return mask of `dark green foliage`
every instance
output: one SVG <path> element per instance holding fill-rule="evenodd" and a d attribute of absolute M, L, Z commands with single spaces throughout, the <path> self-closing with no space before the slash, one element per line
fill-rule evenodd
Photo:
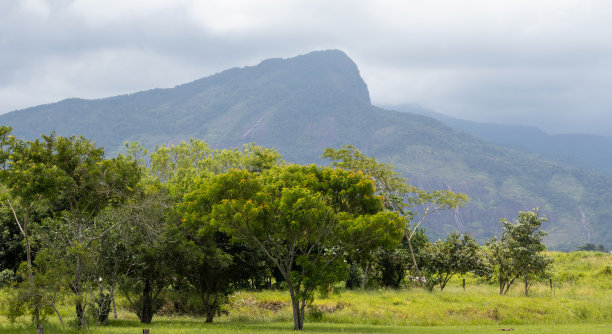
<path fill-rule="evenodd" d="M 583 251 L 591 251 L 602 252 L 606 253 L 609 251 L 601 244 L 596 246 L 595 244 L 590 243 L 586 243 L 585 245 L 578 247 L 578 250 Z"/>
<path fill-rule="evenodd" d="M 111 304 L 112 300 L 111 295 L 103 292 L 97 296 L 91 306 L 91 311 L 93 315 L 97 322 L 102 324 L 107 323 L 110 311 L 111 311 Z"/>
<path fill-rule="evenodd" d="M 389 288 L 399 288 L 405 278 L 407 271 L 412 267 L 412 263 L 406 239 L 405 238 L 398 248 L 391 250 L 379 250 L 375 255 L 376 260 L 373 270 L 373 275 L 381 286 Z"/>
<path fill-rule="evenodd" d="M 22 242 L 23 238 L 8 206 L 4 200 L 0 204 L 0 271 L 9 270 L 13 272 L 17 271 L 20 263 L 26 260 L 26 252 Z"/>
<path fill-rule="evenodd" d="M 1 271 L 0 272 L 0 288 L 13 285 L 17 283 L 19 279 L 18 278 L 13 270 L 9 269 L 5 269 Z"/>
<path fill-rule="evenodd" d="M 363 271 L 360 266 L 356 264 L 351 264 L 348 270 L 347 278 L 345 282 L 345 287 L 350 290 L 356 289 L 360 287 L 363 280 Z"/>

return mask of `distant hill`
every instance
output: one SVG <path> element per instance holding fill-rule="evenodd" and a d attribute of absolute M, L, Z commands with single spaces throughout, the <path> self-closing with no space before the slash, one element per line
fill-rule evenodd
<path fill-rule="evenodd" d="M 556 249 L 572 249 L 587 242 L 612 246 L 612 193 L 612 178 L 563 165 L 514 150 L 492 145 L 477 137 L 452 128 L 432 118 L 412 113 L 391 111 L 372 106 L 367 88 L 354 62 L 341 51 L 332 50 L 315 52 L 289 59 L 270 59 L 252 67 L 236 68 L 170 89 L 159 89 L 96 100 L 73 99 L 16 111 L 0 116 L 0 124 L 12 125 L 18 137 L 32 138 L 54 130 L 60 135 L 81 134 L 96 141 L 110 152 L 118 152 L 125 141 L 137 140 L 148 146 L 164 143 L 175 143 L 192 137 L 204 139 L 214 147 L 230 147 L 252 142 L 277 149 L 287 160 L 300 163 L 321 162 L 320 155 L 324 148 L 352 144 L 358 147 L 366 154 L 393 164 L 416 185 L 429 189 L 444 188 L 467 193 L 472 199 L 468 207 L 434 216 L 426 223 L 428 234 L 435 239 L 455 229 L 473 234 L 481 241 L 499 232 L 499 217 L 515 218 L 519 210 L 528 210 L 537 206 L 550 218 L 548 244 Z"/>
<path fill-rule="evenodd" d="M 528 153 L 536 153 L 547 159 L 553 160 L 562 164 L 579 168 L 601 172 L 612 175 L 612 138 L 601 136 L 585 134 L 568 134 L 550 135 L 539 129 L 531 126 L 511 125 L 477 122 L 455 118 L 415 105 L 404 104 L 386 107 L 395 110 L 420 114 L 432 117 L 452 127 L 474 135 L 494 144 L 519 150 Z"/>

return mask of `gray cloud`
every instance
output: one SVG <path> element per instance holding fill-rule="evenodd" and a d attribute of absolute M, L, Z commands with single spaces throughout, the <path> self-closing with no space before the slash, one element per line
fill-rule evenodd
<path fill-rule="evenodd" d="M 551 132 L 588 132 L 612 135 L 612 93 L 612 35 L 612 3 L 605 1 L 455 1 L 451 0 L 377 1 L 264 1 L 128 0 L 106 1 L 78 0 L 8 0 L 0 4 L 0 113 L 71 97 L 96 98 L 158 87 L 169 87 L 236 66 L 253 65 L 268 57 L 288 57 L 318 49 L 340 48 L 354 59 L 369 86 L 374 104 L 416 103 L 453 116 L 479 120 L 536 125 Z"/>

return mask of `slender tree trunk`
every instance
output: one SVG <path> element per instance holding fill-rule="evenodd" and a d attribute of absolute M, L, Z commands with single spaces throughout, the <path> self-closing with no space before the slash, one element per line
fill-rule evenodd
<path fill-rule="evenodd" d="M 305 317 L 305 311 L 306 301 L 304 298 L 301 303 L 300 312 L 300 330 L 304 329 L 303 328 L 303 325 Z"/>
<path fill-rule="evenodd" d="M 515 281 L 516 277 L 514 278 L 507 283 L 505 290 L 503 294 L 506 295 L 509 290 L 509 289 L 513 283 Z"/>
<path fill-rule="evenodd" d="M 82 270 L 81 256 L 77 253 L 76 257 L 75 274 L 75 283 L 73 288 L 76 298 L 76 303 L 75 307 L 78 324 L 79 328 L 83 328 L 86 326 L 84 313 L 84 309 L 82 297 L 82 277 L 81 277 L 83 269 Z M 77 219 L 77 236 L 78 244 L 81 244 L 83 239 L 82 226 L 80 219 Z"/>
<path fill-rule="evenodd" d="M 366 265 L 364 271 L 364 273 L 361 284 L 361 289 L 365 289 L 365 287 L 367 283 L 368 278 L 369 266 L 370 265 L 369 261 L 366 261 Z"/>
<path fill-rule="evenodd" d="M 220 284 L 218 281 L 215 285 L 215 289 L 214 292 L 207 292 L 206 295 L 206 300 L 203 300 L 206 311 L 206 318 L 205 322 L 208 323 L 212 323 L 218 307 Z M 211 298 L 211 294 L 214 294 L 214 300 L 211 302 L 209 302 L 210 298 Z"/>
<path fill-rule="evenodd" d="M 303 328 L 303 319 L 302 315 L 300 311 L 300 307 L 299 294 L 295 291 L 291 285 L 289 287 L 293 313 L 294 326 L 294 330 L 302 330 Z"/>
<path fill-rule="evenodd" d="M 417 263 L 414 253 L 412 245 L 411 238 L 407 238 L 409 246 L 409 248 L 413 262 L 413 267 L 417 273 L 417 278 L 420 286 L 423 287 L 423 285 L 422 276 Z"/>
<path fill-rule="evenodd" d="M 63 330 L 65 330 L 65 327 L 62 316 L 61 315 L 57 308 L 56 309 L 55 303 L 57 292 L 55 292 L 53 298 L 53 299 L 50 304 L 53 309 L 56 313 L 56 315 L 57 315 Z"/>
<path fill-rule="evenodd" d="M 114 319 L 117 319 L 117 315 L 116 304 L 114 294 L 115 284 L 114 282 L 110 285 L 109 290 L 109 292 L 112 304 L 113 310 L 113 315 Z"/>
<path fill-rule="evenodd" d="M 528 296 L 529 285 L 529 281 L 527 276 L 526 275 L 524 281 L 525 287 L 524 285 L 525 292 L 525 296 Z"/>
<path fill-rule="evenodd" d="M 149 277 L 144 279 L 144 285 L 142 297 L 142 306 L 140 319 L 141 323 L 150 324 L 152 320 L 153 316 L 153 306 L 152 289 Z"/>
<path fill-rule="evenodd" d="M 84 328 L 86 324 L 85 325 L 84 313 L 84 309 L 83 304 L 79 296 L 78 295 L 77 300 L 75 307 L 77 317 L 79 328 Z"/>

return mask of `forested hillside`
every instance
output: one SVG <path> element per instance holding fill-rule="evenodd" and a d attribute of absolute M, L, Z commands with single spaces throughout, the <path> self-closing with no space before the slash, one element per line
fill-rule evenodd
<path fill-rule="evenodd" d="M 371 105 L 368 90 L 355 64 L 342 51 L 321 51 L 289 59 L 270 59 L 252 67 L 230 69 L 221 73 L 170 89 L 159 89 L 96 100 L 73 99 L 16 111 L 0 116 L 0 124 L 12 126 L 16 137 L 34 138 L 54 130 L 60 135 L 79 134 L 92 139 L 112 153 L 120 151 L 125 141 L 139 141 L 150 147 L 164 143 L 176 143 L 192 137 L 203 139 L 214 147 L 231 147 L 252 142 L 277 149 L 287 161 L 323 163 L 320 155 L 325 148 L 353 144 L 368 155 L 392 164 L 416 185 L 429 189 L 447 189 L 468 194 L 472 200 L 465 208 L 432 216 L 424 226 L 432 238 L 442 237 L 455 229 L 473 234 L 480 242 L 498 232 L 500 217 L 513 218 L 517 211 L 540 207 L 550 221 L 543 227 L 550 231 L 547 244 L 556 249 L 573 249 L 588 242 L 612 246 L 612 234 L 609 227 L 612 220 L 612 177 L 568 167 L 530 155 L 490 144 L 476 137 L 454 129 L 426 116 L 380 109 Z"/>
<path fill-rule="evenodd" d="M 545 158 L 558 162 L 564 165 L 606 173 L 612 175 L 612 138 L 603 136 L 573 133 L 550 135 L 536 127 L 531 126 L 484 123 L 455 118 L 415 105 L 400 105 L 386 107 L 389 109 L 425 115 L 438 120 L 456 129 L 461 130 L 481 138 L 488 142 L 510 148 L 516 149 L 529 154 L 538 154 Z"/>

